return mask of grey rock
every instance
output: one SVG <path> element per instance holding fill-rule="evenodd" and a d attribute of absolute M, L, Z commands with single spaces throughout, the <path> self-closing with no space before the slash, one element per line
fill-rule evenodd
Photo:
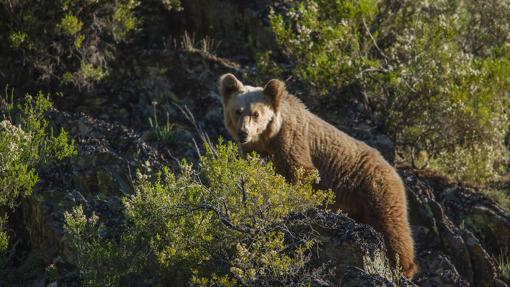
<path fill-rule="evenodd" d="M 408 197 L 411 224 L 413 229 L 417 252 L 417 259 L 421 268 L 421 272 L 415 281 L 419 286 L 495 286 L 503 283 L 499 280 L 495 259 L 499 254 L 490 252 L 498 249 L 507 239 L 504 234 L 508 228 L 508 214 L 498 207 L 493 201 L 478 193 L 446 178 L 436 174 L 407 169 L 403 169 L 400 173 L 405 183 Z M 466 220 L 476 218 L 480 220 L 476 225 L 466 224 Z M 498 225 L 499 231 L 493 228 Z"/>

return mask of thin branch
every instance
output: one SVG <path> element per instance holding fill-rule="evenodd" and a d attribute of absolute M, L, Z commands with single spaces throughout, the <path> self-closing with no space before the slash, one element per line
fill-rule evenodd
<path fill-rule="evenodd" d="M 241 182 L 240 182 L 237 184 L 242 193 L 242 200 L 244 208 L 246 208 L 247 207 L 246 202 L 246 197 L 245 182 L 244 177 L 241 177 Z"/>
<path fill-rule="evenodd" d="M 179 109 L 185 117 L 193 126 L 199 136 L 202 143 L 207 144 L 215 156 L 216 154 L 217 156 L 217 152 L 215 149 L 213 144 L 208 135 L 198 124 L 193 114 L 189 108 L 185 105 L 183 107 L 177 104 L 175 104 Z M 198 149 L 198 145 L 194 139 L 193 140 L 194 144 L 197 149 L 198 154 L 200 155 L 200 153 Z"/>
<path fill-rule="evenodd" d="M 385 59 L 385 63 L 388 64 L 388 62 L 389 58 L 386 55 L 378 45 L 376 40 L 373 36 L 364 18 L 362 18 L 362 20 L 364 27 L 372 41 L 375 47 L 379 52 Z"/>

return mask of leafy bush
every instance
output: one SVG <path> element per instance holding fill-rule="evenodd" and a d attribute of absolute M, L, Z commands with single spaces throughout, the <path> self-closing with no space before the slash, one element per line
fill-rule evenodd
<path fill-rule="evenodd" d="M 31 168 L 30 163 L 24 160 L 28 155 L 27 153 L 30 149 L 30 136 L 22 130 L 12 125 L 13 124 L 6 120 L 0 123 L 0 156 L 2 160 L 0 168 L 0 189 L 2 192 L 0 195 L 0 206 L 8 206 L 13 207 L 17 202 L 17 197 L 26 195 L 30 193 L 33 186 L 37 181 L 36 171 Z"/>
<path fill-rule="evenodd" d="M 9 237 L 7 233 L 4 226 L 5 224 L 5 220 L 6 219 L 1 216 L 0 217 L 0 275 L 3 267 L 7 263 L 8 255 L 8 251 Z"/>
<path fill-rule="evenodd" d="M 127 42 L 131 33 L 137 29 L 140 21 L 136 14 L 136 8 L 140 5 L 140 0 L 99 1 L 89 0 L 84 1 L 70 0 L 44 1 L 21 1 L 0 1 L 0 49 L 5 58 L 5 63 L 0 63 L 4 70 L 9 70 L 12 74 L 10 80 L 17 80 L 19 76 L 29 74 L 40 80 L 83 88 L 89 88 L 96 82 L 102 79 L 110 70 L 110 63 L 115 57 L 115 50 L 119 44 Z M 160 0 L 167 9 L 180 9 L 180 0 Z M 16 60 L 16 66 L 11 64 Z"/>
<path fill-rule="evenodd" d="M 305 266 L 308 261 L 308 252 L 317 239 L 311 234 L 299 238 L 290 245 L 288 241 L 292 227 L 286 225 L 285 219 L 292 212 L 301 212 L 331 202 L 333 193 L 313 190 L 312 185 L 317 179 L 315 175 L 305 176 L 299 175 L 300 181 L 294 185 L 288 184 L 283 177 L 276 175 L 271 164 L 263 164 L 258 156 L 253 155 L 244 160 L 239 157 L 236 147 L 231 143 L 225 145 L 220 143 L 214 153 L 211 147 L 200 161 L 200 169 L 196 171 L 184 161 L 181 165 L 181 173 L 176 176 L 163 169 L 155 183 L 143 178 L 138 184 L 136 194 L 125 199 L 125 215 L 127 224 L 120 238 L 109 238 L 107 228 L 99 223 L 97 215 L 86 216 L 80 207 L 66 215 L 66 234 L 72 260 L 80 270 L 85 284 L 90 286 L 117 285 L 129 282 L 136 285 L 179 286 L 191 284 L 201 286 L 271 285 L 270 280 L 306 285 L 310 278 L 306 276 Z"/>
<path fill-rule="evenodd" d="M 5 110 L 5 112 L 0 114 L 0 255 L 4 255 L 7 249 L 8 237 L 4 229 L 7 217 L 5 210 L 14 208 L 19 202 L 20 198 L 30 195 L 33 187 L 38 182 L 37 168 L 50 162 L 74 155 L 76 151 L 73 143 L 69 141 L 67 133 L 63 130 L 56 136 L 48 127 L 48 122 L 45 117 L 45 112 L 51 108 L 52 104 L 46 95 L 40 93 L 34 98 L 28 95 L 22 103 L 15 105 L 11 103 L 0 103 L 0 111 Z M 7 262 L 0 261 L 0 267 Z M 8 257 L 0 256 L 1 259 Z"/>
<path fill-rule="evenodd" d="M 295 63 L 293 70 L 295 74 L 317 87 L 321 94 L 350 90 L 354 88 L 367 98 L 381 124 L 394 139 L 400 152 L 412 163 L 418 154 L 425 152 L 433 168 L 482 183 L 495 175 L 507 163 L 508 153 L 503 143 L 509 124 L 505 110 L 510 106 L 508 92 L 510 85 L 510 7 L 501 2 L 485 1 L 384 1 L 366 0 L 362 1 L 342 0 L 333 1 L 321 0 L 306 0 L 294 2 L 285 1 L 286 5 L 275 6 L 271 16 L 272 25 L 278 41 L 288 55 Z"/>

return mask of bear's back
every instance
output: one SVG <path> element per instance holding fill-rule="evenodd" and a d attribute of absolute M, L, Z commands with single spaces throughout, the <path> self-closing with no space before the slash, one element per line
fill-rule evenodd
<path fill-rule="evenodd" d="M 282 114 L 284 117 L 287 125 L 292 125 L 294 137 L 299 137 L 301 138 L 293 141 L 297 144 L 303 144 L 307 146 L 310 158 L 314 166 L 319 172 L 321 180 L 321 185 L 334 189 L 358 186 L 366 175 L 366 171 L 371 170 L 390 167 L 379 152 L 365 143 L 350 136 L 311 112 L 306 107 L 301 101 L 292 95 L 288 95 L 288 99 L 286 104 L 282 106 Z"/>

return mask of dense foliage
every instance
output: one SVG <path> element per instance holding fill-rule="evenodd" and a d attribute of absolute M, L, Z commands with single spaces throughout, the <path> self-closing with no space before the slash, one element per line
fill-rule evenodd
<path fill-rule="evenodd" d="M 362 95 L 369 103 L 381 125 L 395 141 L 400 153 L 409 161 L 417 164 L 419 159 L 446 173 L 482 183 L 506 169 L 509 154 L 503 142 L 509 127 L 506 111 L 509 107 L 510 73 L 510 7 L 507 1 L 385 1 L 368 0 L 360 1 L 340 0 L 336 1 L 306 0 L 291 2 L 285 8 L 274 9 L 271 18 L 272 25 L 278 40 L 285 52 L 295 63 L 293 70 L 299 77 L 317 87 L 320 94 L 343 94 L 350 97 L 353 90 Z"/>
<path fill-rule="evenodd" d="M 68 138 L 67 134 L 63 129 L 56 135 L 48 126 L 48 122 L 45 117 L 45 113 L 53 106 L 47 95 L 40 93 L 35 97 L 27 96 L 21 103 L 15 104 L 0 100 L 0 138 L 0 267 L 5 264 L 4 260 L 7 260 L 8 236 L 4 228 L 7 218 L 7 211 L 17 206 L 21 198 L 30 195 L 33 187 L 38 182 L 37 168 L 56 160 L 60 160 L 76 153 L 74 145 Z M 6 99 L 13 100 L 11 96 Z"/>
<path fill-rule="evenodd" d="M 83 1 L 69 0 L 47 1 L 21 1 L 1 0 L 0 5 L 0 50 L 5 56 L 0 64 L 6 71 L 21 72 L 21 74 L 6 75 L 9 82 L 15 81 L 17 76 L 28 74 L 44 83 L 54 83 L 58 85 L 68 85 L 79 88 L 90 88 L 93 84 L 107 75 L 110 70 L 110 63 L 115 57 L 115 52 L 119 45 L 128 41 L 132 32 L 136 31 L 140 21 L 136 14 L 136 9 L 141 3 L 137 0 L 100 1 L 90 0 Z M 180 4 L 179 0 L 159 0 L 168 9 L 180 9 Z"/>
<path fill-rule="evenodd" d="M 317 239 L 313 233 L 290 241 L 292 226 L 287 226 L 285 219 L 292 212 L 303 212 L 311 208 L 323 206 L 333 198 L 331 192 L 313 191 L 311 184 L 317 180 L 315 176 L 299 176 L 300 182 L 294 185 L 287 183 L 282 176 L 276 175 L 271 165 L 262 163 L 260 158 L 254 155 L 245 160 L 240 158 L 234 144 L 218 144 L 214 150 L 210 148 L 200 161 L 200 167 L 197 171 L 183 161 L 179 175 L 173 175 L 164 169 L 155 183 L 142 178 L 138 185 L 136 194 L 125 199 L 126 229 L 119 238 L 110 238 L 103 236 L 108 230 L 95 215 L 86 216 L 80 207 L 66 217 L 66 234 L 74 261 L 82 273 L 84 283 L 90 286 L 121 285 L 130 280 L 138 285 L 171 286 L 192 284 L 202 286 L 270 285 L 273 280 L 301 285 L 309 283 L 306 270 L 306 264 L 309 257 L 308 252 Z"/>

